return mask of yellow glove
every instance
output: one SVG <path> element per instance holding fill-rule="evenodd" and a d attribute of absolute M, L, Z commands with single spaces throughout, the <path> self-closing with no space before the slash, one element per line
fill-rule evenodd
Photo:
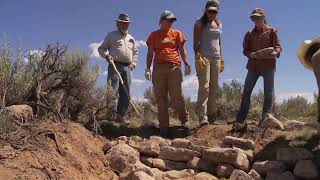
<path fill-rule="evenodd" d="M 197 54 L 195 60 L 196 58 L 196 64 L 199 68 L 200 69 L 202 70 L 203 69 L 206 67 L 206 62 L 205 61 L 199 53 Z"/>
<path fill-rule="evenodd" d="M 224 63 L 224 59 L 221 59 L 220 62 L 220 72 L 221 74 L 224 70 L 224 66 L 225 68 Z"/>

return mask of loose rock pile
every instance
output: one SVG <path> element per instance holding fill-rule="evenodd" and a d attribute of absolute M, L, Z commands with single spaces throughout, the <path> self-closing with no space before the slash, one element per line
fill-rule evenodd
<path fill-rule="evenodd" d="M 210 144 L 205 140 L 195 138 L 185 139 L 178 138 L 171 140 L 164 139 L 156 136 L 151 136 L 148 140 L 135 136 L 127 138 L 123 136 L 114 141 L 111 141 L 102 148 L 106 154 L 107 161 L 112 169 L 119 175 L 119 179 L 130 180 L 146 180 L 150 179 L 163 180 L 175 179 L 198 180 L 214 180 L 218 179 L 243 180 L 293 180 L 298 178 L 303 179 L 316 179 L 320 177 L 318 168 L 312 161 L 314 157 L 312 153 L 305 149 L 299 148 L 278 148 L 276 161 L 260 161 L 254 162 L 254 152 L 255 144 L 252 140 L 226 136 L 221 142 L 219 147 L 210 147 Z"/>

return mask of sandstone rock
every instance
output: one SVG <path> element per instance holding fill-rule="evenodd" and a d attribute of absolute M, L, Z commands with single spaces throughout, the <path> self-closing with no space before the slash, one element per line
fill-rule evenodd
<path fill-rule="evenodd" d="M 198 153 L 202 153 L 202 150 L 205 149 L 209 148 L 210 146 L 209 142 L 207 140 L 196 138 L 191 138 L 190 141 L 189 149 L 195 151 L 200 152 Z"/>
<path fill-rule="evenodd" d="M 161 148 L 159 158 L 162 159 L 177 161 L 186 162 L 193 159 L 193 157 L 199 157 L 202 155 L 198 152 L 187 149 L 181 148 L 176 148 L 168 146 L 164 146 L 162 147 Z"/>
<path fill-rule="evenodd" d="M 314 157 L 312 153 L 306 149 L 302 148 L 279 148 L 276 155 L 276 159 L 279 161 L 283 162 L 289 166 L 291 167 L 295 165 L 297 161 L 302 160 L 309 160 L 314 158 L 312 157 Z"/>
<path fill-rule="evenodd" d="M 264 176 L 269 172 L 277 172 L 281 173 L 285 171 L 286 169 L 286 165 L 285 167 L 284 163 L 277 161 L 264 161 L 260 162 L 255 162 L 253 165 L 252 169 L 256 170 L 260 175 Z"/>
<path fill-rule="evenodd" d="M 144 156 L 141 156 L 140 159 L 142 163 L 150 167 L 154 166 L 153 165 L 152 162 L 153 164 L 153 158 L 148 157 Z"/>
<path fill-rule="evenodd" d="M 221 164 L 217 166 L 217 176 L 220 178 L 229 178 L 234 170 L 234 167 L 232 165 L 228 164 Z"/>
<path fill-rule="evenodd" d="M 196 157 L 195 156 L 192 160 L 188 161 L 187 166 L 188 168 L 193 169 L 198 169 L 198 170 L 212 173 L 216 171 L 216 170 L 215 166 L 211 163 L 202 159 Z"/>
<path fill-rule="evenodd" d="M 146 173 L 142 171 L 140 171 L 133 173 L 131 176 L 131 180 L 155 180 L 155 179 L 151 177 L 151 176 Z"/>
<path fill-rule="evenodd" d="M 306 125 L 306 123 L 304 122 L 293 120 L 288 120 L 284 125 L 285 130 L 289 131 L 298 130 L 299 130 L 305 127 Z"/>
<path fill-rule="evenodd" d="M 33 119 L 33 112 L 32 108 L 28 105 L 11 105 L 13 106 L 5 107 L 6 111 L 8 111 L 9 115 L 21 121 L 22 122 L 27 122 Z"/>
<path fill-rule="evenodd" d="M 151 170 L 153 175 L 151 176 L 154 177 L 156 179 L 164 179 L 166 175 L 166 173 L 156 168 L 152 168 Z"/>
<path fill-rule="evenodd" d="M 233 147 L 237 147 L 241 149 L 248 150 L 254 150 L 255 146 L 255 145 L 254 141 L 250 140 L 251 139 L 246 139 L 229 136 L 227 136 L 222 140 L 221 144 L 224 145 L 232 145 Z"/>
<path fill-rule="evenodd" d="M 203 150 L 202 157 L 202 159 L 207 160 L 213 163 L 214 164 L 231 164 L 235 167 L 239 169 L 243 170 L 247 172 L 249 171 L 249 161 L 246 154 L 243 153 L 243 152 L 236 149 L 228 148 L 209 148 L 211 149 L 207 149 Z"/>
<path fill-rule="evenodd" d="M 102 151 L 105 153 L 107 153 L 112 147 L 112 145 L 110 141 L 108 142 L 102 147 Z"/>
<path fill-rule="evenodd" d="M 166 177 L 168 177 L 170 179 L 178 179 L 190 177 L 194 176 L 195 174 L 194 170 L 188 169 L 184 169 L 186 170 L 179 171 L 175 170 L 167 171 L 166 173 Z"/>
<path fill-rule="evenodd" d="M 277 180 L 295 180 L 295 176 L 291 173 L 293 172 L 287 171 L 281 174 L 281 175 L 277 177 Z"/>
<path fill-rule="evenodd" d="M 188 149 L 191 143 L 190 140 L 181 138 L 177 138 L 173 140 L 172 139 L 171 146 L 174 147 L 179 148 L 183 148 Z"/>
<path fill-rule="evenodd" d="M 134 165 L 140 162 L 140 156 L 139 152 L 134 149 L 126 144 L 122 143 L 116 146 L 112 147 L 108 152 L 106 156 L 107 163 L 108 163 L 110 167 L 118 172 L 123 172 L 133 170 L 131 169 L 135 166 Z"/>
<path fill-rule="evenodd" d="M 150 141 L 152 141 L 157 143 L 161 146 L 159 147 L 164 146 L 169 146 L 171 143 L 171 141 L 158 136 L 150 136 L 149 140 L 150 138 Z"/>
<path fill-rule="evenodd" d="M 116 139 L 119 141 L 127 141 L 129 139 L 125 136 L 121 136 Z"/>
<path fill-rule="evenodd" d="M 157 168 L 161 170 L 180 170 L 187 169 L 187 167 L 186 163 L 178 162 L 167 160 L 157 159 L 153 159 L 153 164 L 152 162 L 153 167 Z"/>
<path fill-rule="evenodd" d="M 128 138 L 130 139 L 129 140 L 135 141 L 138 142 L 145 140 L 141 137 L 139 136 L 132 136 Z"/>
<path fill-rule="evenodd" d="M 253 178 L 248 175 L 248 174 L 241 170 L 235 169 L 232 173 L 229 179 L 230 180 L 253 180 Z"/>
<path fill-rule="evenodd" d="M 259 173 L 253 169 L 251 169 L 249 173 L 247 174 L 255 180 L 263 180 Z"/>
<path fill-rule="evenodd" d="M 308 179 L 314 179 L 319 178 L 319 173 L 316 166 L 315 165 L 311 160 L 302 160 L 298 161 L 294 169 L 294 175 L 301 178 Z"/>
<path fill-rule="evenodd" d="M 130 140 L 128 141 L 128 145 L 129 145 L 134 148 L 141 154 L 147 156 L 154 157 L 157 158 L 160 152 L 160 146 L 158 142 L 148 140 L 146 141 L 142 141 L 138 142 Z"/>
<path fill-rule="evenodd" d="M 284 130 L 284 126 L 281 121 L 280 121 L 274 117 L 270 114 L 268 114 L 267 117 L 261 124 L 262 127 L 275 129 Z"/>
<path fill-rule="evenodd" d="M 17 155 L 18 157 L 18 151 L 16 151 L 13 147 L 9 145 L 6 145 L 0 148 L 0 160 L 3 159 L 11 159 L 16 157 Z"/>
<path fill-rule="evenodd" d="M 234 148 L 232 149 L 236 149 L 243 152 L 245 154 L 246 154 L 248 159 L 250 163 L 252 163 L 254 158 L 254 151 L 252 150 L 245 150 L 238 148 Z"/>
<path fill-rule="evenodd" d="M 180 180 L 219 180 L 218 178 L 210 174 L 205 172 L 200 172 L 202 173 L 199 173 L 192 177 L 179 179 Z"/>

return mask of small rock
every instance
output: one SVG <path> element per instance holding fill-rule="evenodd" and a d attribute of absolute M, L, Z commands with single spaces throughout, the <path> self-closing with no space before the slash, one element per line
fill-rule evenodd
<path fill-rule="evenodd" d="M 282 162 L 278 161 L 263 161 L 261 162 L 255 162 L 253 165 L 252 169 L 256 170 L 260 175 L 264 176 L 269 172 L 277 172 L 281 173 L 285 171 L 286 170 L 286 166 Z"/>
<path fill-rule="evenodd" d="M 229 179 L 230 180 L 253 180 L 253 178 L 248 175 L 248 174 L 241 170 L 235 169 L 232 173 Z"/>
<path fill-rule="evenodd" d="M 112 144 L 109 142 L 108 142 L 102 147 L 102 151 L 105 153 L 106 153 L 112 148 Z"/>
<path fill-rule="evenodd" d="M 165 145 L 168 146 L 171 144 L 171 141 L 158 136 L 150 136 L 149 140 L 150 138 L 150 142 L 151 141 L 158 143 L 159 143 L 160 147 Z"/>
<path fill-rule="evenodd" d="M 133 136 L 129 137 L 129 140 L 135 141 L 140 142 L 138 141 L 143 141 L 144 139 L 142 137 L 138 136 Z"/>
<path fill-rule="evenodd" d="M 280 121 L 274 117 L 270 114 L 268 113 L 267 117 L 261 124 L 262 127 L 275 129 L 284 130 L 284 126 L 281 121 Z"/>
<path fill-rule="evenodd" d="M 152 178 L 153 177 L 156 179 L 164 178 L 166 174 L 166 173 L 156 168 L 152 168 L 151 170 L 153 174 Z"/>
<path fill-rule="evenodd" d="M 148 157 L 144 156 L 143 156 L 141 156 L 140 159 L 142 163 L 150 167 L 154 166 L 152 165 L 153 161 L 153 158 Z"/>
<path fill-rule="evenodd" d="M 295 176 L 291 173 L 293 172 L 287 171 L 281 174 L 281 175 L 277 177 L 277 180 L 295 180 Z"/>
<path fill-rule="evenodd" d="M 154 180 L 154 178 L 153 178 L 149 175 L 146 173 L 142 171 L 137 171 L 139 172 L 134 172 L 131 176 L 131 180 Z"/>
<path fill-rule="evenodd" d="M 252 150 L 245 150 L 238 148 L 234 148 L 232 149 L 236 149 L 243 152 L 245 154 L 246 154 L 248 159 L 250 163 L 253 162 L 254 156 L 254 151 Z"/>
<path fill-rule="evenodd" d="M 186 163 L 178 162 L 167 160 L 157 159 L 153 159 L 153 164 L 152 162 L 153 167 L 157 168 L 161 170 L 180 170 L 187 169 L 187 167 Z"/>
<path fill-rule="evenodd" d="M 137 142 L 135 141 L 129 140 L 127 144 L 134 148 L 140 153 L 143 155 L 157 158 L 160 152 L 160 147 L 159 142 L 151 141 L 150 140 Z"/>
<path fill-rule="evenodd" d="M 302 160 L 309 160 L 314 158 L 313 154 L 309 151 L 307 149 L 301 148 L 279 148 L 276 155 L 276 159 L 279 161 L 283 162 L 287 165 L 291 167 L 293 167 L 296 163 L 297 161 Z"/>
<path fill-rule="evenodd" d="M 212 173 L 216 171 L 215 169 L 216 169 L 214 165 L 211 163 L 202 159 L 196 157 L 195 156 L 192 160 L 188 161 L 187 166 L 188 168 L 193 169 L 197 169 L 201 171 L 204 171 Z"/>
<path fill-rule="evenodd" d="M 18 153 L 13 147 L 9 145 L 6 145 L 0 148 L 0 160 L 3 159 L 10 159 L 15 158 L 18 154 Z"/>
<path fill-rule="evenodd" d="M 119 141 L 127 141 L 129 139 L 125 136 L 121 136 L 116 139 Z"/>
<path fill-rule="evenodd" d="M 239 169 L 243 170 L 247 172 L 249 171 L 249 161 L 246 154 L 243 153 L 243 152 L 236 149 L 228 148 L 209 148 L 211 149 L 207 149 L 203 150 L 202 157 L 202 159 L 207 160 L 213 163 L 214 164 L 231 164 L 235 167 Z"/>
<path fill-rule="evenodd" d="M 234 167 L 232 165 L 228 164 L 221 164 L 217 166 L 217 176 L 220 178 L 229 178 L 234 170 Z"/>
<path fill-rule="evenodd" d="M 192 177 L 188 178 L 178 179 L 181 180 L 219 180 L 218 178 L 210 174 L 205 172 L 200 172 L 202 173 L 199 173 Z"/>
<path fill-rule="evenodd" d="M 301 178 L 310 179 L 314 179 L 319 178 L 319 173 L 316 166 L 315 165 L 311 160 L 302 160 L 298 161 L 294 169 L 294 175 Z"/>
<path fill-rule="evenodd" d="M 265 179 L 268 180 L 278 180 L 278 178 L 281 174 L 282 173 L 276 172 L 268 172 Z"/>
<path fill-rule="evenodd" d="M 247 174 L 255 180 L 263 180 L 259 173 L 253 169 L 251 169 L 249 173 Z"/>
<path fill-rule="evenodd" d="M 190 145 L 191 141 L 190 143 L 190 140 L 187 139 L 177 138 L 173 140 L 172 139 L 171 146 L 174 147 L 179 148 L 183 148 L 188 149 Z"/>
<path fill-rule="evenodd" d="M 189 149 L 195 151 L 200 152 L 198 153 L 202 153 L 202 150 L 205 149 L 209 148 L 210 146 L 209 142 L 207 140 L 196 138 L 191 138 L 190 141 Z"/>
<path fill-rule="evenodd" d="M 186 170 L 179 171 L 175 170 L 167 171 L 166 173 L 166 177 L 170 178 L 171 179 L 178 179 L 190 177 L 195 175 L 195 174 L 194 170 L 188 169 L 184 169 Z"/>
<path fill-rule="evenodd" d="M 121 172 L 128 171 L 128 170 L 133 168 L 135 164 L 140 163 L 140 156 L 139 152 L 134 149 L 126 144 L 122 143 L 116 146 L 112 147 L 108 152 L 106 156 L 106 160 L 111 168 L 121 173 Z"/>
<path fill-rule="evenodd" d="M 202 155 L 198 152 L 187 149 L 181 148 L 176 148 L 168 146 L 164 146 L 162 147 L 161 148 L 159 158 L 162 159 L 171 160 L 176 161 L 187 162 L 193 159 L 193 157 L 199 157 Z"/>
<path fill-rule="evenodd" d="M 298 130 L 299 130 L 305 127 L 306 125 L 306 123 L 304 122 L 293 120 L 288 120 L 284 125 L 285 130 L 289 131 Z"/>
<path fill-rule="evenodd" d="M 221 144 L 226 145 L 233 145 L 231 146 L 246 150 L 254 150 L 255 146 L 255 145 L 254 141 L 250 140 L 251 139 L 246 139 L 229 136 L 227 136 L 222 140 Z"/>

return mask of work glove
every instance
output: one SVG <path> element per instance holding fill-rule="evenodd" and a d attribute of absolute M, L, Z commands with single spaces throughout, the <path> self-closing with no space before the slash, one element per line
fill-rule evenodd
<path fill-rule="evenodd" d="M 145 78 L 150 81 L 151 79 L 151 69 L 145 69 Z"/>
<path fill-rule="evenodd" d="M 196 66 L 201 70 L 205 68 L 206 66 L 206 62 L 205 61 L 200 54 L 201 53 L 197 53 L 196 57 L 195 58 L 196 62 Z"/>
<path fill-rule="evenodd" d="M 225 68 L 224 64 L 224 60 L 225 59 L 221 58 L 220 63 L 220 72 L 221 74 L 224 70 L 224 66 Z"/>
<path fill-rule="evenodd" d="M 190 65 L 186 64 L 185 67 L 185 76 L 189 76 L 191 73 L 191 69 Z"/>

